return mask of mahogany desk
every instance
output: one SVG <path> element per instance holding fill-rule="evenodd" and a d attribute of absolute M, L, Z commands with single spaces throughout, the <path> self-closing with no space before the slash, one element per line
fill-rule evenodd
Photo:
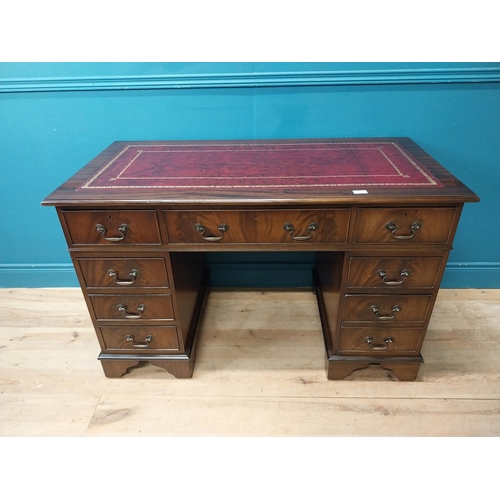
<path fill-rule="evenodd" d="M 119 377 L 143 360 L 162 367 L 177 377 L 193 376 L 197 327 L 209 281 L 204 253 L 212 251 L 316 251 L 317 258 L 313 274 L 325 341 L 327 378 L 340 380 L 355 370 L 375 363 L 392 370 L 400 380 L 414 380 L 423 361 L 420 352 L 464 202 L 480 201 L 477 196 L 408 138 L 381 138 L 373 139 L 328 139 L 279 141 L 115 142 L 43 201 L 42 205 L 55 205 L 102 351 L 99 357 L 107 377 Z"/>

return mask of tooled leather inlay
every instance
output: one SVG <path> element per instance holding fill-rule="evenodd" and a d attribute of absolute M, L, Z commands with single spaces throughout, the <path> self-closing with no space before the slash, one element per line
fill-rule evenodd
<path fill-rule="evenodd" d="M 77 189 L 132 189 L 139 188 L 162 189 L 245 189 L 260 188 L 267 189 L 342 188 L 367 189 L 371 187 L 399 188 L 404 187 L 443 187 L 440 182 L 396 142 L 380 142 L 348 143 L 320 143 L 230 143 L 206 144 L 200 143 L 140 145 L 127 145 Z"/>

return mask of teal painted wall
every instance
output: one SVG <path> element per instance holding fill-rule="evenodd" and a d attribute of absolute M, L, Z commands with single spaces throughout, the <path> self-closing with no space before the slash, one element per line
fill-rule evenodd
<path fill-rule="evenodd" d="M 77 286 L 77 282 L 54 209 L 39 206 L 43 198 L 115 140 L 236 139 L 409 136 L 482 197 L 479 204 L 466 204 L 443 281 L 445 287 L 499 288 L 500 284 L 500 234 L 498 227 L 500 208 L 500 63 L 381 64 L 369 63 L 99 63 L 0 63 L 0 197 L 2 201 L 0 251 L 0 287 Z M 314 254 L 250 254 L 231 254 L 210 256 L 215 285 L 252 286 L 256 276 L 265 278 L 269 286 L 307 286 L 309 282 L 309 270 Z"/>

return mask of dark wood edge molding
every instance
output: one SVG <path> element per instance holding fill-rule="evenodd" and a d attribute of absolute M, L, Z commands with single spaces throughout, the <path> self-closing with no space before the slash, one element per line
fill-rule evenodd
<path fill-rule="evenodd" d="M 384 357 L 380 356 L 376 357 L 372 356 L 345 356 L 327 355 L 327 362 L 346 362 L 375 364 L 396 363 L 424 363 L 423 357 L 420 354 L 416 356 L 391 356 L 393 357 L 385 356 Z"/>

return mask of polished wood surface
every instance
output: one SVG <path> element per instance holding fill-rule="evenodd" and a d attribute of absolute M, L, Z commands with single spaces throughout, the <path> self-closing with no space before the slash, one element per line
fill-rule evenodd
<path fill-rule="evenodd" d="M 110 211 L 63 211 L 62 215 L 68 228 L 69 243 L 74 245 L 109 244 L 131 245 L 136 244 L 160 244 L 161 240 L 155 211 L 138 210 L 134 211 Z M 105 229 L 105 233 L 100 232 L 95 228 L 99 224 Z M 119 229 L 123 224 L 127 224 L 127 230 L 121 233 Z M 121 239 L 117 242 L 109 239 Z"/>
<path fill-rule="evenodd" d="M 81 270 L 84 282 L 87 288 L 112 287 L 121 290 L 139 288 L 169 288 L 169 283 L 166 268 L 166 263 L 165 258 L 137 258 L 131 257 L 109 258 L 102 257 L 96 258 L 80 258 L 76 257 L 76 264 Z"/>
<path fill-rule="evenodd" d="M 373 355 L 413 355 L 418 353 L 419 341 L 423 332 L 421 328 L 405 328 L 383 327 L 361 328 L 341 326 L 339 345 L 339 354 L 350 355 L 356 354 Z"/>
<path fill-rule="evenodd" d="M 119 320 L 131 322 L 135 324 L 145 321 L 158 320 L 174 320 L 172 298 L 170 294 L 158 295 L 146 294 L 142 295 L 120 294 L 104 294 L 100 295 L 94 294 L 89 294 L 90 299 L 96 319 L 101 321 L 110 320 Z"/>
<path fill-rule="evenodd" d="M 351 257 L 349 265 L 347 288 L 372 288 L 394 292 L 409 289 L 433 289 L 438 280 L 442 259 L 429 257 L 400 257 L 394 256 L 381 258 L 365 257 Z"/>
<path fill-rule="evenodd" d="M 357 213 L 354 237 L 354 243 L 360 243 L 410 245 L 434 243 L 439 244 L 449 243 L 453 237 L 454 221 L 457 216 L 457 209 L 451 208 L 407 208 L 403 206 L 394 209 L 364 208 L 358 209 Z M 396 228 L 393 232 L 386 227 L 388 222 L 394 223 Z M 415 223 L 421 223 L 421 229 L 412 231 L 411 227 Z"/>
<path fill-rule="evenodd" d="M 346 295 L 344 302 L 344 309 L 342 319 L 344 323 L 369 322 L 376 325 L 384 324 L 385 326 L 404 322 L 423 323 L 426 319 L 430 305 L 431 295 L 373 295 Z M 373 309 L 377 308 L 378 312 Z"/>
<path fill-rule="evenodd" d="M 212 291 L 207 300 L 199 337 L 197 363 L 191 380 L 176 379 L 162 368 L 148 365 L 132 369 L 121 379 L 105 378 L 95 358 L 99 348 L 80 289 L 0 289 L 0 367 L 0 435 L 5 436 L 402 436 L 500 436 L 500 290 L 440 290 L 422 351 L 426 362 L 420 366 L 418 382 L 397 383 L 392 372 L 376 366 L 353 372 L 345 381 L 328 381 L 324 374 L 322 333 L 314 295 L 307 291 Z"/>
<path fill-rule="evenodd" d="M 210 242 L 214 244 L 235 243 L 247 244 L 256 243 L 298 243 L 303 245 L 305 241 L 309 243 L 345 243 L 347 239 L 348 224 L 350 213 L 349 209 L 337 209 L 335 210 L 313 210 L 235 211 L 165 211 L 169 239 L 169 243 L 204 243 L 209 238 L 215 239 Z M 201 224 L 206 229 L 206 233 L 202 234 L 195 229 L 197 224 Z M 227 225 L 227 230 L 220 232 L 218 228 L 222 225 Z M 315 224 L 315 228 L 310 231 L 306 228 L 311 224 Z M 292 228 L 287 230 L 284 226 L 290 224 Z"/>
<path fill-rule="evenodd" d="M 177 330 L 175 326 L 136 326 L 102 326 L 99 328 L 104 342 L 103 349 L 112 352 L 134 352 L 142 349 L 155 350 L 179 351 L 179 344 L 177 336 Z"/>

